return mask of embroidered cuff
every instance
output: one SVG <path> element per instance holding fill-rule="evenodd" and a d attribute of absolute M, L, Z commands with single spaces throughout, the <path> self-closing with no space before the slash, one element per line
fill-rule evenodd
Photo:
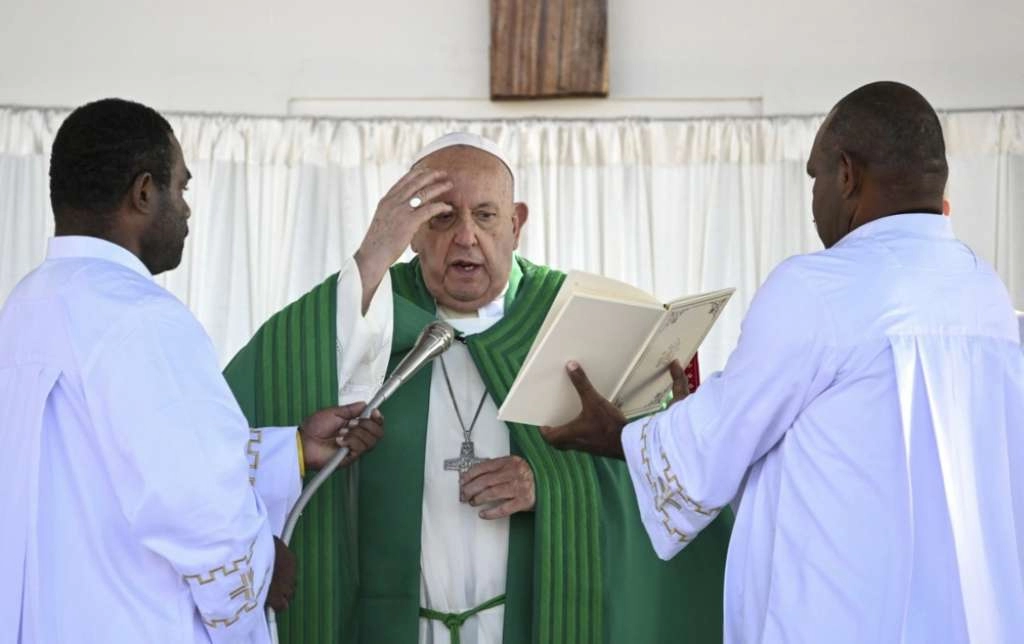
<path fill-rule="evenodd" d="M 671 558 L 691 542 L 698 532 L 715 518 L 722 509 L 704 506 L 689 495 L 673 468 L 658 437 L 656 419 L 661 415 L 654 415 L 627 426 L 623 433 L 623 446 L 643 521 L 653 546 L 659 557 L 666 560 Z"/>
<path fill-rule="evenodd" d="M 192 586 L 193 594 L 199 594 L 198 601 L 202 621 L 209 628 L 227 628 L 237 623 L 244 615 L 257 609 L 269 575 L 265 574 L 261 576 L 259 588 L 255 584 L 255 573 L 252 563 L 256 539 L 250 545 L 246 555 L 221 566 L 199 574 L 183 575 L 183 581 Z M 214 612 L 220 615 L 215 617 L 206 611 Z M 208 586 L 210 590 L 202 588 Z"/>

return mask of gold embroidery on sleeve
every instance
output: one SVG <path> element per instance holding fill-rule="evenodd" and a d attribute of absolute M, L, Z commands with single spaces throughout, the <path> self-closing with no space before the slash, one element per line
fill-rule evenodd
<path fill-rule="evenodd" d="M 259 606 L 256 600 L 260 595 L 266 583 L 269 574 L 264 576 L 263 582 L 258 590 L 253 590 L 252 585 L 254 573 L 250 567 L 248 573 L 242 577 L 247 577 L 247 582 L 243 579 L 243 586 L 232 591 L 231 598 L 236 599 L 239 595 L 244 594 L 246 598 L 246 603 L 241 606 L 236 612 L 233 617 L 227 618 L 221 618 L 209 620 L 203 619 L 204 624 L 212 628 L 229 627 L 238 622 L 243 614 L 251 612 Z"/>
<path fill-rule="evenodd" d="M 690 497 L 671 468 L 663 448 L 658 452 L 664 467 L 659 476 L 655 476 L 651 460 L 648 430 L 652 417 L 648 417 L 641 429 L 641 454 L 645 469 L 645 477 L 655 496 L 655 508 L 660 514 L 661 522 L 666 531 L 677 539 L 679 543 L 687 543 L 695 537 L 682 531 L 673 525 L 666 506 L 670 506 L 679 511 L 690 511 L 713 518 L 720 512 L 722 508 L 707 508 Z"/>
<path fill-rule="evenodd" d="M 721 510 L 721 508 L 706 508 L 701 504 L 693 499 L 689 496 L 668 465 L 667 456 L 662 449 L 660 454 L 665 466 L 663 473 L 664 478 L 657 479 L 663 490 L 667 491 L 668 496 L 662 499 L 661 505 L 662 509 L 666 503 L 673 503 L 678 509 L 683 510 L 673 498 L 679 496 L 688 510 L 705 516 L 712 517 L 716 516 Z M 670 483 L 673 487 L 669 488 Z"/>
<path fill-rule="evenodd" d="M 248 566 L 252 558 L 255 546 L 255 539 L 250 546 L 247 555 L 233 561 L 228 565 L 223 565 L 207 572 L 205 576 L 200 574 L 182 576 L 186 582 L 194 582 L 200 585 L 205 585 L 213 582 L 218 574 L 224 577 L 228 577 L 239 572 L 243 566 Z"/>
<path fill-rule="evenodd" d="M 260 452 L 260 447 L 262 443 L 263 431 L 260 429 L 250 429 L 250 437 L 247 444 L 246 453 L 249 460 L 249 465 L 250 475 L 249 480 L 251 485 L 255 485 L 255 476 L 259 466 Z"/>
<path fill-rule="evenodd" d="M 242 598 L 244 603 L 231 618 L 203 619 L 204 624 L 212 628 L 228 627 L 238 622 L 242 615 L 258 608 L 257 600 L 266 584 L 269 573 L 265 575 L 259 589 L 254 589 L 254 571 L 250 565 L 255 546 L 255 539 L 249 547 L 248 554 L 227 564 L 213 569 L 204 574 L 184 575 L 183 579 L 188 583 L 194 583 L 200 585 L 205 585 L 213 582 L 219 578 L 227 578 L 235 574 L 239 574 L 239 585 L 228 593 L 231 600 Z"/>
<path fill-rule="evenodd" d="M 253 593 L 254 577 L 254 572 L 252 568 L 249 568 L 248 570 L 240 575 L 240 586 L 232 591 L 229 596 L 232 599 L 236 599 L 240 596 L 244 596 L 245 601 L 251 601 L 254 597 Z"/>

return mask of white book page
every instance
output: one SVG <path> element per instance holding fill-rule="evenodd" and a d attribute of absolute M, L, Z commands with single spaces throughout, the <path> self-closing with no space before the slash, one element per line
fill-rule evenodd
<path fill-rule="evenodd" d="M 639 353 L 649 335 L 665 312 L 660 304 L 641 305 L 574 293 L 546 334 L 535 341 L 535 350 L 524 364 L 498 414 L 500 420 L 537 425 L 559 425 L 573 419 L 581 410 L 578 396 L 565 370 L 566 363 L 574 359 L 581 364 L 597 391 L 609 398 Z"/>
<path fill-rule="evenodd" d="M 629 284 L 595 274 L 581 271 L 570 271 L 561 286 L 537 335 L 537 339 L 529 351 L 525 364 L 529 362 L 537 348 L 540 340 L 544 337 L 571 297 L 575 293 L 588 294 L 609 299 L 633 302 L 643 305 L 654 304 L 661 305 L 653 296 Z"/>
<path fill-rule="evenodd" d="M 684 366 L 691 360 L 733 293 L 733 288 L 676 300 L 665 314 L 648 344 L 613 399 L 614 404 L 621 409 L 627 418 L 645 415 L 659 409 L 665 397 L 671 391 L 672 381 L 667 365 L 677 358 Z"/>

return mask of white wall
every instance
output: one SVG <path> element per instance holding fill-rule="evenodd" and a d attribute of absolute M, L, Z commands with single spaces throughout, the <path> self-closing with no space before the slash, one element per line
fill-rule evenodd
<path fill-rule="evenodd" d="M 610 0 L 611 100 L 598 100 L 491 104 L 488 97 L 489 1 L 480 0 L 194 0 L 119 2 L 115 0 L 2 0 L 0 14 L 0 104 L 70 106 L 105 95 L 129 96 L 163 110 L 272 114 L 499 116 L 555 114 L 572 116 L 822 113 L 848 90 L 872 79 L 893 78 L 914 84 L 941 109 L 1024 105 L 1024 1 L 1015 0 L 824 0 L 818 3 L 796 0 L 747 1 L 729 0 Z"/>

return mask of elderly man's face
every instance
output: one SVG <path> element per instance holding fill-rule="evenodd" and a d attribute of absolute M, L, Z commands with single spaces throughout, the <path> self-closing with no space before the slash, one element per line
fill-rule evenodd
<path fill-rule="evenodd" d="M 446 171 L 453 188 L 437 199 L 452 205 L 453 211 L 435 217 L 422 226 L 412 240 L 412 248 L 419 256 L 426 286 L 438 303 L 455 311 L 471 313 L 497 298 L 507 284 L 514 252 L 528 214 L 525 204 L 513 203 L 512 178 L 508 170 L 499 159 L 481 150 L 467 146 L 454 146 L 437 151 L 422 159 L 415 167 Z"/>

